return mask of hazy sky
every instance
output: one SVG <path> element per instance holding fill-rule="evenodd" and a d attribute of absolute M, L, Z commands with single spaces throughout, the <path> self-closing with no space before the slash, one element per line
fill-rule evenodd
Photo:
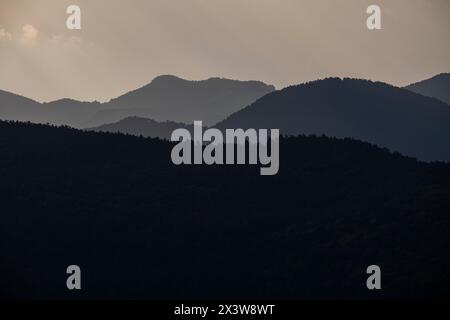
<path fill-rule="evenodd" d="M 246 80 L 261 80 L 279 88 L 329 76 L 347 76 L 384 81 L 397 85 L 404 85 L 444 72 L 450 72 L 450 0 L 193 0 L 0 0 L 0 89 L 14 92 L 41 101 L 47 101 L 65 97 L 83 100 L 107 100 L 148 83 L 157 75 L 172 74 L 189 79 L 204 79 L 215 76 Z M 371 4 L 380 4 L 382 12 L 382 31 L 369 31 L 366 26 L 366 8 Z M 82 11 L 82 31 L 66 29 L 66 7 L 71 4 L 78 4 Z"/>

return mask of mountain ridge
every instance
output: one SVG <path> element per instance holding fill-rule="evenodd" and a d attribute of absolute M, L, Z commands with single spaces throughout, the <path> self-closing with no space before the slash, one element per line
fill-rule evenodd
<path fill-rule="evenodd" d="M 173 121 L 169 121 L 159 122 L 149 118 L 133 117 L 127 117 L 117 122 L 103 125 L 96 127 L 83 129 L 87 131 L 103 132 L 116 133 L 120 133 L 153 138 L 158 138 L 166 140 L 170 140 L 171 134 L 175 129 L 183 128 L 192 131 L 193 126 L 182 123 L 178 123 Z"/>
<path fill-rule="evenodd" d="M 139 88 L 130 91 L 103 103 L 95 101 L 91 102 L 84 102 L 66 98 L 48 102 L 42 103 L 11 93 L 0 95 L 0 116 L 6 120 L 15 120 L 62 125 L 67 125 L 78 128 L 92 127 L 117 121 L 130 116 L 145 117 L 161 121 L 191 122 L 201 117 L 205 123 L 215 123 L 266 94 L 275 90 L 274 86 L 258 81 L 242 81 L 216 77 L 203 80 L 187 80 L 171 75 L 163 75 L 155 78 L 149 83 Z M 39 111 L 31 112 L 30 106 L 36 107 Z"/>
<path fill-rule="evenodd" d="M 234 80 L 216 77 L 205 80 L 187 80 L 171 75 L 163 75 L 157 77 L 149 84 L 108 101 L 108 110 L 100 111 L 102 121 L 112 122 L 117 121 L 128 116 L 146 117 L 158 121 L 163 121 L 167 120 L 184 123 L 190 123 L 200 118 L 207 124 L 213 124 L 268 93 L 274 91 L 275 87 L 259 81 L 248 81 Z M 101 121 L 94 119 L 92 123 L 97 124 Z"/>
<path fill-rule="evenodd" d="M 441 73 L 428 79 L 423 80 L 409 85 L 404 88 L 417 93 L 420 94 L 438 99 L 450 105 L 450 73 Z"/>
<path fill-rule="evenodd" d="M 347 78 L 326 78 L 272 92 L 217 124 L 218 128 L 278 128 L 284 135 L 311 134 L 333 136 L 340 138 L 349 137 L 383 146 L 406 155 L 429 161 L 437 160 L 450 161 L 450 151 L 446 144 L 450 139 L 450 106 L 441 101 L 381 82 Z"/>

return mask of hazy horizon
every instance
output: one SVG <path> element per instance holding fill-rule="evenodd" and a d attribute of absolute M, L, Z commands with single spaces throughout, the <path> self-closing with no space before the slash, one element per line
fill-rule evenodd
<path fill-rule="evenodd" d="M 286 0 L 276 2 L 267 0 L 228 1 L 208 0 L 165 1 L 161 0 L 148 1 L 136 0 L 126 3 L 117 0 L 73 1 L 44 0 L 40 1 L 22 0 L 14 1 L 0 0 L 0 90 L 10 91 L 42 102 L 67 98 L 85 101 L 106 101 L 147 84 L 156 76 L 169 74 L 190 80 L 201 80 L 218 77 L 240 80 L 258 80 L 279 88 L 327 77 L 347 77 L 368 79 L 402 86 L 429 78 L 440 73 L 450 72 L 450 40 L 448 36 L 450 1 L 402 0 L 396 1 L 350 0 L 339 2 L 328 0 L 319 1 L 307 0 L 300 1 Z M 382 12 L 382 30 L 370 31 L 366 28 L 366 9 L 371 3 L 380 5 Z M 65 25 L 67 16 L 66 7 L 72 4 L 80 5 L 82 12 L 82 30 L 68 30 Z"/>

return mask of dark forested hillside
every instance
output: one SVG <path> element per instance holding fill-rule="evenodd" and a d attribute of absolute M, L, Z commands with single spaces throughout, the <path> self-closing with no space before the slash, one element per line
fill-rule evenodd
<path fill-rule="evenodd" d="M 339 138 L 348 137 L 368 142 L 426 161 L 450 161 L 450 106 L 440 101 L 380 82 L 373 82 L 366 80 L 330 78 L 283 89 L 266 95 L 248 107 L 235 113 L 217 125 L 222 128 L 279 128 L 283 134 L 310 134 L 325 135 Z"/>
<path fill-rule="evenodd" d="M 338 298 L 441 297 L 449 294 L 450 264 L 448 255 L 450 218 L 450 165 L 425 164 L 358 141 L 316 137 L 283 138 L 280 142 L 280 170 L 277 176 L 259 176 L 259 166 L 174 166 L 170 159 L 171 144 L 158 140 L 29 124 L 0 122 L 0 292 L 3 297 L 50 298 L 316 298 Z M 77 263 L 82 269 L 82 290 L 75 292 L 66 290 L 66 266 Z M 373 292 L 366 290 L 366 267 L 373 264 L 380 265 L 382 272 L 382 291 Z"/>

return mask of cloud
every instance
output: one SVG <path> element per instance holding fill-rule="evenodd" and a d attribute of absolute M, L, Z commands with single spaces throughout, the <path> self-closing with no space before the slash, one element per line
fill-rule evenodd
<path fill-rule="evenodd" d="M 11 33 L 7 32 L 4 28 L 0 28 L 0 41 L 4 40 L 8 41 L 12 39 L 12 37 Z"/>
<path fill-rule="evenodd" d="M 9 41 L 14 40 L 14 41 L 18 40 L 24 43 L 32 43 L 37 37 L 39 33 L 39 32 L 34 26 L 30 24 L 27 24 L 22 27 L 22 32 L 20 36 L 14 35 L 9 32 L 5 29 L 4 28 L 0 28 L 0 41 Z"/>
<path fill-rule="evenodd" d="M 26 40 L 32 40 L 36 39 L 38 34 L 38 30 L 36 28 L 29 24 L 27 24 L 23 26 L 22 30 L 23 32 L 22 37 Z"/>

